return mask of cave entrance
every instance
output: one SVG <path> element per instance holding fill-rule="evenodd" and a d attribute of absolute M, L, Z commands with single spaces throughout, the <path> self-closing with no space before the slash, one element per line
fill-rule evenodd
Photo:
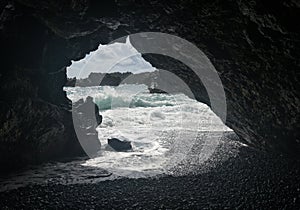
<path fill-rule="evenodd" d="M 142 56 L 131 44 L 128 37 L 125 43 L 116 43 L 108 45 L 100 45 L 98 50 L 92 52 L 83 59 L 72 63 L 67 69 L 68 82 L 65 88 L 68 97 L 73 103 L 88 96 L 92 97 L 94 102 L 98 105 L 100 113 L 103 117 L 103 121 L 96 129 L 98 133 L 98 139 L 101 143 L 101 154 L 87 161 L 83 165 L 104 168 L 117 175 L 129 177 L 141 177 L 166 173 L 178 173 L 178 167 L 189 165 L 192 157 L 196 157 L 199 163 L 207 158 L 204 154 L 211 155 L 217 147 L 224 132 L 232 132 L 211 110 L 208 106 L 180 92 L 171 92 L 163 85 L 167 83 L 169 87 L 180 86 L 181 80 L 167 71 L 154 68 L 151 64 L 144 60 Z M 131 146 L 127 151 L 119 151 L 108 144 L 108 139 L 116 139 L 130 142 Z M 194 169 L 185 167 L 184 172 Z M 194 146 L 198 147 L 197 151 L 193 150 Z"/>

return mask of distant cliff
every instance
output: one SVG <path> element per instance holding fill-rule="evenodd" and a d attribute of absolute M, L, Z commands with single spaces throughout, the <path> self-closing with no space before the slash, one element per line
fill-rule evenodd
<path fill-rule="evenodd" d="M 76 83 L 76 86 L 86 87 L 89 86 L 100 86 L 98 85 L 105 86 L 118 86 L 121 82 L 123 80 L 127 77 L 133 74 L 129 72 L 123 73 L 115 72 L 113 73 L 106 73 L 108 74 L 102 73 L 89 73 L 91 74 L 87 77 L 89 78 L 80 79 L 72 78 L 68 78 L 67 82 L 65 85 L 65 86 L 70 87 L 74 87 Z"/>
<path fill-rule="evenodd" d="M 146 72 L 142 73 L 134 74 L 130 72 L 120 73 L 121 72 L 107 73 L 90 73 L 90 74 L 87 78 L 81 79 L 72 78 L 68 78 L 67 83 L 64 85 L 67 87 L 71 87 L 78 86 L 82 87 L 95 86 L 117 86 L 121 84 L 144 84 L 148 86 L 149 87 L 153 86 L 157 87 L 160 83 L 160 86 L 167 81 L 162 81 L 161 77 L 162 73 L 161 71 L 157 70 L 158 71 L 150 72 Z"/>

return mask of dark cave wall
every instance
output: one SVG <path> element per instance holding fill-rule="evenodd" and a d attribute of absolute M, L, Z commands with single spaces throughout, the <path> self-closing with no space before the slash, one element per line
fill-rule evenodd
<path fill-rule="evenodd" d="M 209 58 L 218 72 L 224 86 L 227 99 L 228 112 L 226 124 L 234 130 L 245 142 L 256 147 L 293 155 L 299 155 L 299 96 L 297 89 L 299 78 L 299 29 L 296 25 L 300 13 L 299 4 L 295 1 L 267 2 L 269 1 L 195 1 L 179 1 L 166 2 L 150 0 L 146 1 L 104 1 L 100 5 L 99 1 L 75 0 L 64 1 L 54 0 L 47 1 L 15 0 L 16 1 L 1 1 L 0 33 L 1 81 L 0 145 L 1 155 L 5 157 L 0 159 L 5 164 L 17 165 L 20 161 L 26 163 L 38 162 L 64 156 L 73 156 L 82 153 L 79 147 L 71 124 L 70 103 L 62 89 L 66 81 L 65 71 L 71 60 L 83 58 L 86 53 L 97 48 L 100 43 L 104 44 L 127 34 L 148 31 L 164 32 L 179 36 L 197 45 Z M 186 76 L 189 69 L 161 57 L 148 55 L 144 57 L 155 66 L 171 71 L 184 78 L 199 100 L 209 104 L 202 85 Z"/>

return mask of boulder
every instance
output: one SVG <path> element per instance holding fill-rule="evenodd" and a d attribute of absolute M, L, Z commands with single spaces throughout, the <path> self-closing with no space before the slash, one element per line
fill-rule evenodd
<path fill-rule="evenodd" d="M 132 150 L 132 146 L 130 141 L 124 140 L 120 140 L 116 138 L 110 138 L 112 139 L 108 139 L 108 145 L 113 149 L 116 151 L 125 151 Z"/>
<path fill-rule="evenodd" d="M 148 87 L 149 93 L 156 93 L 163 94 L 167 94 L 167 92 L 157 88 L 149 88 Z"/>

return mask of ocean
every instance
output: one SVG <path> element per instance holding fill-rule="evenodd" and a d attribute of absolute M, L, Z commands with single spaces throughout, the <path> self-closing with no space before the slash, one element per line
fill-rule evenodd
<path fill-rule="evenodd" d="M 204 154 L 203 161 L 208 158 L 214 151 L 218 143 L 219 138 L 215 134 L 215 139 L 207 138 L 210 133 L 219 133 L 222 137 L 222 132 L 231 131 L 211 110 L 208 106 L 195 100 L 190 98 L 183 94 L 172 94 L 150 93 L 146 85 L 125 85 L 127 84 L 116 87 L 107 86 L 99 87 L 69 87 L 65 88 L 68 97 L 74 102 L 80 99 L 88 96 L 92 96 L 95 102 L 99 107 L 103 120 L 102 124 L 97 128 L 99 141 L 101 142 L 102 148 L 101 152 L 98 157 L 87 161 L 84 165 L 96 167 L 100 167 L 120 176 L 133 177 L 137 177 L 153 175 L 165 173 L 171 168 L 182 162 L 195 144 L 200 141 L 210 146 L 203 150 Z M 114 138 L 131 141 L 134 150 L 130 152 L 118 152 L 107 150 L 107 139 Z M 198 139 L 202 137 L 207 139 Z"/>

